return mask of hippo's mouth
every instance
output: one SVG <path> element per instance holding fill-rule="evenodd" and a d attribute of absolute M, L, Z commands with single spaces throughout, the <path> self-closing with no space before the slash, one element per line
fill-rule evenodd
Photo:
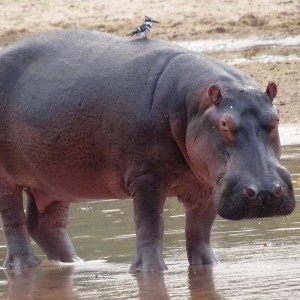
<path fill-rule="evenodd" d="M 216 184 L 217 186 L 221 185 L 222 181 L 222 180 L 224 177 L 226 173 L 226 169 L 224 170 L 222 170 L 222 171 L 218 173 L 216 180 Z"/>
<path fill-rule="evenodd" d="M 222 181 L 226 173 L 227 168 L 227 164 L 228 165 L 230 161 L 230 157 L 229 153 L 225 148 L 226 155 L 227 157 L 226 162 L 219 171 L 216 177 L 216 178 L 215 182 L 217 187 L 221 185 L 222 183 Z"/>

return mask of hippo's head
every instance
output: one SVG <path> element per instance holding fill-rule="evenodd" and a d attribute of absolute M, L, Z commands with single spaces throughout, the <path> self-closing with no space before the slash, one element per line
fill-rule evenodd
<path fill-rule="evenodd" d="M 286 169 L 279 164 L 280 153 L 280 144 L 278 130 L 279 116 L 272 103 L 277 91 L 276 83 L 270 82 L 264 94 L 257 88 L 252 86 L 246 87 L 220 86 L 216 84 L 210 85 L 201 96 L 198 105 L 188 123 L 186 141 L 187 150 L 192 170 L 199 179 L 205 181 L 212 186 L 214 203 L 217 213 L 225 218 L 235 220 L 247 218 L 256 218 L 290 214 L 294 210 L 295 200 L 290 176 Z"/>

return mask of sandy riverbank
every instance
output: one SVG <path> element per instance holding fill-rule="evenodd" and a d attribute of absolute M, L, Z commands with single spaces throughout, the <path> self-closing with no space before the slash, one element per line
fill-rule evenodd
<path fill-rule="evenodd" d="M 167 40 L 181 40 L 239 38 L 247 36 L 260 35 L 270 36 L 277 35 L 286 36 L 300 34 L 300 2 L 296 0 L 227 0 L 223 1 L 215 0 L 208 1 L 200 0 L 173 0 L 161 1 L 157 0 L 141 1 L 128 0 L 108 1 L 73 1 L 69 0 L 65 1 L 8 0 L 0 2 L 0 45 L 6 45 L 30 33 L 49 30 L 59 30 L 69 28 L 81 28 L 94 29 L 124 36 L 142 22 L 144 15 L 149 15 L 162 22 L 152 30 L 152 37 Z M 237 66 L 241 69 L 255 77 L 264 89 L 270 79 L 277 82 L 279 89 L 275 103 L 279 108 L 282 122 L 296 122 L 300 120 L 300 93 L 298 89 L 300 85 L 300 61 L 291 61 L 287 62 L 280 62 L 256 63 Z"/>

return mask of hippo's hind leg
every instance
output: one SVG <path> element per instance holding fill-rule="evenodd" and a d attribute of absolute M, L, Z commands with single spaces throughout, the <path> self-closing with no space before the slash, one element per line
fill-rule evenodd
<path fill-rule="evenodd" d="M 203 191 L 203 193 L 197 193 L 178 197 L 180 202 L 183 202 L 185 208 L 186 214 L 186 222 L 185 226 L 186 244 L 187 254 L 190 265 L 208 264 L 212 264 L 217 262 L 210 245 L 210 238 L 211 228 L 216 215 L 216 212 L 213 203 L 211 199 L 211 191 Z"/>
<path fill-rule="evenodd" d="M 26 216 L 27 227 L 30 235 L 41 248 L 47 256 L 49 260 L 54 260 L 64 262 L 71 262 L 82 261 L 77 255 L 68 235 L 66 228 L 68 221 L 68 213 L 69 205 L 58 201 L 55 201 L 49 204 L 41 214 L 36 206 L 36 202 L 33 194 L 27 192 L 28 198 Z"/>
<path fill-rule="evenodd" d="M 166 197 L 166 193 L 161 181 L 153 175 L 148 174 L 139 177 L 132 182 L 130 189 L 133 197 L 134 209 L 134 216 L 136 231 L 136 252 L 137 250 L 136 256 L 130 268 L 130 272 L 145 272 L 166 270 L 166 266 L 164 262 L 162 253 L 164 228 L 163 221 L 163 207 Z"/>
<path fill-rule="evenodd" d="M 34 256 L 29 236 L 26 227 L 25 217 L 22 198 L 22 187 L 10 185 L 9 189 L 0 184 L 0 211 L 2 222 L 3 233 L 7 244 L 7 255 L 5 260 L 3 266 L 7 268 L 16 268 L 33 267 L 39 265 L 39 260 Z"/>

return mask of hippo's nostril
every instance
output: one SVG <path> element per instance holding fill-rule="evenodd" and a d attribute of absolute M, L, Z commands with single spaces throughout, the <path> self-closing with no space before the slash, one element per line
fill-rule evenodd
<path fill-rule="evenodd" d="M 247 197 L 251 199 L 252 199 L 256 198 L 257 194 L 256 188 L 252 186 L 249 186 L 245 187 L 244 191 Z"/>
<path fill-rule="evenodd" d="M 274 195 L 277 197 L 279 197 L 283 195 L 283 191 L 282 187 L 278 184 L 276 184 L 272 191 L 273 191 Z"/>

